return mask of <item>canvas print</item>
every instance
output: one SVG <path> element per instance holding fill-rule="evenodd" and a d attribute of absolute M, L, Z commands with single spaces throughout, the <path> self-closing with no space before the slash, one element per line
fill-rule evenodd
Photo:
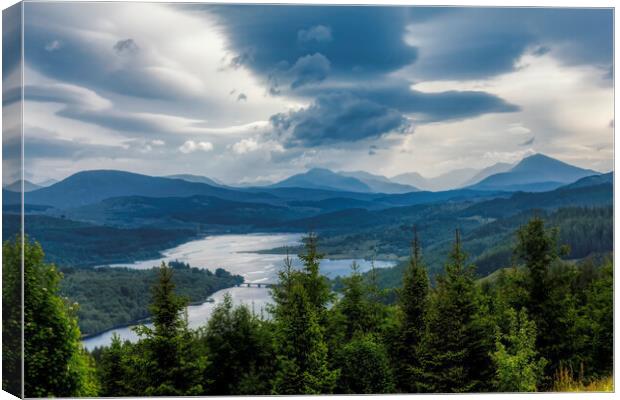
<path fill-rule="evenodd" d="M 101 2 L 29 2 L 17 4 L 3 11 L 3 288 L 3 390 L 24 397 L 86 397 L 613 391 L 613 199 L 614 121 L 613 8 L 439 7 Z"/>

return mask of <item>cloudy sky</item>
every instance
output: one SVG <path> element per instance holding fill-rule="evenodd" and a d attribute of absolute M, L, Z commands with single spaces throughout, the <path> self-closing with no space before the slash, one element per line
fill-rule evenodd
<path fill-rule="evenodd" d="M 84 169 L 120 169 L 155 175 L 190 173 L 204 175 L 228 182 L 256 182 L 279 179 L 315 166 L 341 170 L 364 170 L 389 176 L 414 170 L 430 177 L 464 167 L 482 168 L 497 162 L 513 162 L 538 151 L 580 166 L 605 171 L 613 169 L 613 109 L 612 10 L 283 6 L 220 6 L 129 3 L 25 3 L 25 131 L 26 177 L 34 180 L 59 179 Z"/>

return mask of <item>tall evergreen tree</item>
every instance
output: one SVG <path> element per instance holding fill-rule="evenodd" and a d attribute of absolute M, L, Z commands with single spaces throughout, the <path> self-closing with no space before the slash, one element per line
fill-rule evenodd
<path fill-rule="evenodd" d="M 274 381 L 273 394 L 310 394 L 331 393 L 339 372 L 328 369 L 327 348 L 323 334 L 323 329 L 319 323 L 315 306 L 308 298 L 305 288 L 300 283 L 296 283 L 292 286 L 286 312 L 278 313 L 280 317 L 276 322 L 276 338 L 278 349 L 278 356 L 279 368 Z"/>
<path fill-rule="evenodd" d="M 399 391 L 412 393 L 420 390 L 419 386 L 421 377 L 420 346 L 425 330 L 425 322 L 428 304 L 429 281 L 425 265 L 422 258 L 417 230 L 414 230 L 414 236 L 411 249 L 411 253 L 408 264 L 403 274 L 403 285 L 399 292 L 398 304 L 400 310 L 399 317 L 399 336 L 396 349 L 397 377 Z"/>
<path fill-rule="evenodd" d="M 613 337 L 613 310 L 614 304 L 613 297 L 613 264 L 611 260 L 606 260 L 600 271 L 601 276 L 593 281 L 586 290 L 586 302 L 582 310 L 582 314 L 585 318 L 588 334 L 588 349 L 591 355 L 591 368 L 593 372 L 604 376 L 609 374 L 613 369 L 613 346 L 614 342 Z"/>
<path fill-rule="evenodd" d="M 560 259 L 561 255 L 567 253 L 566 249 L 559 246 L 558 241 L 559 233 L 558 229 L 547 229 L 541 217 L 535 217 L 517 231 L 518 242 L 515 251 L 515 255 L 524 262 L 528 273 L 527 287 L 528 291 L 527 311 L 537 326 L 537 337 L 536 346 L 542 356 L 549 361 L 546 368 L 546 375 L 550 378 L 563 363 L 579 363 L 579 355 L 578 348 L 582 345 L 577 325 L 577 312 L 578 306 L 572 288 L 576 274 L 574 268 L 563 263 Z M 548 378 L 542 385 L 549 388 L 551 383 Z M 579 365 L 569 365 L 570 368 L 578 369 Z"/>
<path fill-rule="evenodd" d="M 548 297 L 548 274 L 551 264 L 558 259 L 562 253 L 557 243 L 559 233 L 557 229 L 546 230 L 543 219 L 537 216 L 529 221 L 525 226 L 520 227 L 517 233 L 518 242 L 514 252 L 516 256 L 524 262 L 529 274 L 529 297 L 528 312 L 536 319 L 538 320 L 543 311 L 543 307 Z"/>
<path fill-rule="evenodd" d="M 253 394 L 270 394 L 269 380 L 274 371 L 274 352 L 271 333 L 265 326 L 266 322 L 258 319 L 245 305 L 234 307 L 231 296 L 227 294 L 221 304 L 217 306 L 210 318 L 206 328 L 201 334 L 201 340 L 205 345 L 205 349 L 209 357 L 209 364 L 206 371 L 206 376 L 209 381 L 208 393 L 212 395 Z M 252 392 L 243 392 L 250 389 Z"/>
<path fill-rule="evenodd" d="M 106 397 L 119 397 L 128 395 L 132 392 L 130 388 L 136 382 L 131 382 L 128 378 L 131 373 L 128 369 L 127 360 L 126 360 L 129 344 L 123 344 L 117 334 L 113 334 L 110 346 L 103 348 L 99 357 L 97 370 L 101 384 L 101 396 Z"/>
<path fill-rule="evenodd" d="M 350 276 L 346 277 L 342 279 L 343 284 L 342 297 L 336 307 L 336 311 L 341 313 L 344 326 L 344 336 L 345 340 L 351 340 L 356 334 L 365 333 L 369 333 L 375 330 L 378 324 L 372 303 L 370 299 L 370 290 L 359 270 L 359 265 L 353 261 Z"/>
<path fill-rule="evenodd" d="M 373 334 L 357 334 L 352 340 L 347 343 L 342 345 L 338 355 L 338 363 L 341 369 L 337 387 L 337 393 L 354 394 L 364 394 L 393 393 L 394 389 L 393 374 L 386 349 L 379 339 Z"/>
<path fill-rule="evenodd" d="M 455 242 L 443 274 L 437 277 L 437 286 L 432 294 L 422 346 L 423 362 L 423 390 L 434 393 L 487 391 L 492 372 L 490 354 L 493 347 L 491 341 L 492 333 L 485 329 L 480 313 L 478 294 L 474 278 L 474 266 L 466 264 L 466 256 L 461 247 L 460 236 L 457 229 Z"/>
<path fill-rule="evenodd" d="M 153 286 L 152 302 L 150 307 L 154 328 L 141 326 L 136 329 L 146 350 L 146 369 L 144 373 L 148 378 L 148 385 L 143 392 L 147 395 L 197 395 L 203 393 L 202 380 L 203 373 L 206 363 L 206 358 L 202 355 L 198 355 L 192 345 L 194 334 L 187 329 L 187 317 L 183 318 L 183 312 L 187 304 L 187 300 L 176 295 L 174 291 L 173 270 L 162 262 L 159 272 L 158 282 Z"/>
<path fill-rule="evenodd" d="M 328 279 L 320 273 L 320 263 L 324 256 L 318 249 L 318 237 L 315 233 L 311 233 L 303 238 L 304 250 L 298 256 L 303 265 L 302 272 L 303 285 L 307 293 L 309 302 L 314 306 L 321 323 L 323 323 L 325 317 L 324 312 L 329 302 L 333 298 Z"/>

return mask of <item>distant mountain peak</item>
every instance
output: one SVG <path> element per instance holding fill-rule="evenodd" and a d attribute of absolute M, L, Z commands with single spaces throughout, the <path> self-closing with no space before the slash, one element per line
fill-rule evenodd
<path fill-rule="evenodd" d="M 371 192 L 370 187 L 358 179 L 352 177 L 341 175 L 325 168 L 320 168 L 312 168 L 302 173 L 291 176 L 270 186 L 273 187 L 293 187 L 342 191 L 361 192 Z"/>
<path fill-rule="evenodd" d="M 508 171 L 491 175 L 470 187 L 483 190 L 516 190 L 531 191 L 550 190 L 588 176 L 600 174 L 599 172 L 593 170 L 580 168 L 540 153 L 537 153 L 524 158 L 512 168 Z"/>

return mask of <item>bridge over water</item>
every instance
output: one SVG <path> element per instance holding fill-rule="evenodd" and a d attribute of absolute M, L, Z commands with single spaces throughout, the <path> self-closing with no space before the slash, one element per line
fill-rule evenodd
<path fill-rule="evenodd" d="M 266 288 L 270 288 L 277 285 L 276 283 L 266 282 L 245 282 L 240 284 L 236 285 L 236 287 L 244 287 L 251 288 L 249 287 Z"/>

